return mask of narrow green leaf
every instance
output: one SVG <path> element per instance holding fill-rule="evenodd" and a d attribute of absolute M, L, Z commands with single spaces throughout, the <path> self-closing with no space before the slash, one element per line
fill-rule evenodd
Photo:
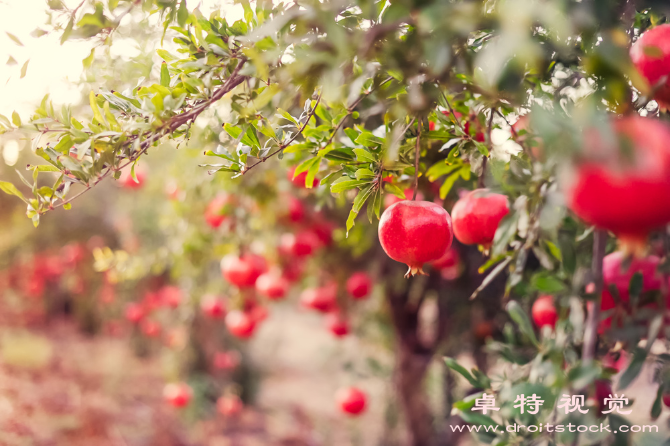
<path fill-rule="evenodd" d="M 531 341 L 535 345 L 539 345 L 539 344 L 532 326 L 527 314 L 521 307 L 518 302 L 514 301 L 510 301 L 506 308 L 512 319 L 517 325 L 522 333 L 526 335 Z"/>
<path fill-rule="evenodd" d="M 12 116 L 12 122 L 13 122 L 15 126 L 20 127 L 21 125 L 21 119 L 19 115 L 16 111 L 13 111 Z"/>
<path fill-rule="evenodd" d="M 91 67 L 89 66 L 91 66 L 95 56 L 95 47 L 91 49 L 89 56 L 88 56 L 82 60 L 83 67 L 86 69 Z"/>
<path fill-rule="evenodd" d="M 635 347 L 633 351 L 633 356 L 627 368 L 623 373 L 618 383 L 617 389 L 622 390 L 627 388 L 637 377 L 641 371 L 647 356 L 647 351 L 639 347 Z"/>
<path fill-rule="evenodd" d="M 25 202 L 26 202 L 26 200 L 24 196 L 12 183 L 3 181 L 0 181 L 0 190 L 10 195 L 13 195 L 18 197 Z"/>
<path fill-rule="evenodd" d="M 98 122 L 99 123 L 103 123 L 105 122 L 98 105 L 96 100 L 96 96 L 92 89 L 89 94 L 89 101 L 94 117 Z"/>
<path fill-rule="evenodd" d="M 161 65 L 160 80 L 160 85 L 164 87 L 169 87 L 170 85 L 170 78 L 169 71 L 167 65 L 167 64 L 164 60 Z"/>
<path fill-rule="evenodd" d="M 24 78 L 26 76 L 27 72 L 28 65 L 30 61 L 30 59 L 28 59 L 23 65 L 21 69 L 20 76 L 20 78 Z"/>
<path fill-rule="evenodd" d="M 445 357 L 444 360 L 447 366 L 451 369 L 458 373 L 462 376 L 474 387 L 479 387 L 479 383 L 470 373 L 466 368 L 462 366 L 453 358 Z"/>
<path fill-rule="evenodd" d="M 20 46 L 24 46 L 22 42 L 14 35 L 8 32 L 6 32 L 6 33 L 10 39 L 14 41 L 16 44 Z"/>

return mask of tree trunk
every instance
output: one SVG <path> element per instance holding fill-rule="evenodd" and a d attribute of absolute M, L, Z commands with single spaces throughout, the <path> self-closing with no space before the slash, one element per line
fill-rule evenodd
<path fill-rule="evenodd" d="M 433 416 L 430 409 L 424 387 L 426 374 L 432 357 L 431 353 L 418 353 L 410 350 L 407 346 L 401 345 L 397 360 L 396 377 L 396 384 L 409 434 L 411 446 L 432 446 L 436 444 L 435 430 L 433 424 Z"/>

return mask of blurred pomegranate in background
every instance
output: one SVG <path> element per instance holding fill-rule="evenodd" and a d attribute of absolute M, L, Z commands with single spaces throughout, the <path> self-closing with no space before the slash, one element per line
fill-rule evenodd
<path fill-rule="evenodd" d="M 225 322 L 226 326 L 230 333 L 239 338 L 245 339 L 251 337 L 255 331 L 256 325 L 254 320 L 248 313 L 238 310 L 233 310 L 226 315 Z"/>
<path fill-rule="evenodd" d="M 164 399 L 172 406 L 176 408 L 182 408 L 188 405 L 192 397 L 192 389 L 188 384 L 184 383 L 170 383 L 165 386 L 163 393 Z"/>
<path fill-rule="evenodd" d="M 209 202 L 206 208 L 204 216 L 207 224 L 213 228 L 218 228 L 228 217 L 228 215 L 232 213 L 232 209 L 234 206 L 234 201 L 231 195 L 223 193 L 221 193 Z"/>
<path fill-rule="evenodd" d="M 356 272 L 347 280 L 346 285 L 347 292 L 355 299 L 363 299 L 369 296 L 372 286 L 372 281 L 368 274 L 364 272 Z"/>
<path fill-rule="evenodd" d="M 209 294 L 202 297 L 201 302 L 201 309 L 203 313 L 206 316 L 212 319 L 223 319 L 226 313 L 225 306 L 222 300 L 217 296 Z"/>
<path fill-rule="evenodd" d="M 215 369 L 220 370 L 232 370 L 238 367 L 241 362 L 241 357 L 240 353 L 234 350 L 226 351 L 216 352 L 213 358 L 212 363 Z"/>
<path fill-rule="evenodd" d="M 283 277 L 278 271 L 273 271 L 262 274 L 256 281 L 256 290 L 262 295 L 272 300 L 278 300 L 285 297 L 289 288 L 289 283 L 287 279 Z"/>
<path fill-rule="evenodd" d="M 333 310 L 337 307 L 337 286 L 334 282 L 320 287 L 308 288 L 303 291 L 300 296 L 300 301 L 303 307 L 321 312 L 329 312 Z"/>
<path fill-rule="evenodd" d="M 240 288 L 254 287 L 257 278 L 267 270 L 267 265 L 264 258 L 251 253 L 239 256 L 235 255 L 229 255 L 224 257 L 221 262 L 221 269 L 223 277 L 232 284 Z"/>
<path fill-rule="evenodd" d="M 367 403 L 367 398 L 365 393 L 356 387 L 346 387 L 348 388 L 343 388 L 337 391 L 335 398 L 338 406 L 343 413 L 350 415 L 360 415 L 365 410 Z"/>
<path fill-rule="evenodd" d="M 236 395 L 226 395 L 220 397 L 217 401 L 216 405 L 219 413 L 224 416 L 229 417 L 235 416 L 241 413 L 244 408 L 244 405 L 241 399 Z"/>
<path fill-rule="evenodd" d="M 633 63 L 642 76 L 646 79 L 649 84 L 650 89 L 655 89 L 653 97 L 663 110 L 670 108 L 670 24 L 661 24 L 643 33 L 630 48 L 630 56 Z"/>

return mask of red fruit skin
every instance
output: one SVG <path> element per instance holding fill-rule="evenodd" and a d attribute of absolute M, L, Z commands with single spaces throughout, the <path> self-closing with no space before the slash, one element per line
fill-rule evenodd
<path fill-rule="evenodd" d="M 303 172 L 295 176 L 295 168 L 289 169 L 288 179 L 296 186 L 303 188 L 307 188 L 306 185 L 306 178 L 309 172 Z M 314 177 L 312 188 L 315 188 L 319 186 L 320 180 Z"/>
<path fill-rule="evenodd" d="M 356 387 L 346 387 L 348 388 L 343 388 L 337 391 L 335 398 L 339 408 L 343 413 L 354 416 L 359 415 L 365 410 L 367 403 L 367 397 L 365 393 Z"/>
<path fill-rule="evenodd" d="M 604 400 L 612 395 L 612 391 L 611 382 L 603 379 L 595 380 L 595 396 L 596 404 L 598 413 L 602 416 L 603 410 L 608 410 L 608 406 Z"/>
<path fill-rule="evenodd" d="M 213 358 L 212 362 L 215 369 L 220 370 L 232 370 L 238 367 L 241 361 L 240 353 L 236 351 L 229 351 L 227 352 L 216 352 Z"/>
<path fill-rule="evenodd" d="M 304 271 L 304 262 L 300 259 L 290 258 L 287 263 L 282 266 L 282 277 L 292 283 L 299 281 Z"/>
<path fill-rule="evenodd" d="M 619 238 L 635 241 L 645 240 L 649 232 L 670 222 L 670 138 L 670 127 L 656 120 L 637 116 L 622 118 L 614 121 L 613 128 L 628 149 L 632 148 L 632 158 L 623 155 L 618 147 L 607 147 L 596 133 L 587 134 L 587 145 L 585 154 L 588 158 L 578 165 L 574 176 L 566 189 L 566 196 L 569 207 L 584 221 L 615 233 Z"/>
<path fill-rule="evenodd" d="M 603 262 L 603 279 L 604 285 L 601 300 L 601 311 L 607 311 L 615 308 L 615 300 L 609 290 L 610 285 L 615 286 L 621 303 L 625 309 L 630 300 L 629 287 L 631 278 L 637 272 L 641 272 L 643 279 L 642 292 L 646 292 L 661 289 L 662 280 L 662 276 L 657 272 L 657 268 L 661 260 L 656 256 L 651 255 L 645 258 L 633 258 L 628 269 L 623 272 L 622 268 L 625 258 L 624 252 L 617 251 L 604 257 Z M 612 321 L 611 317 L 602 321 L 599 326 L 599 332 L 601 334 L 611 327 Z"/>
<path fill-rule="evenodd" d="M 226 194 L 220 194 L 210 201 L 205 210 L 204 217 L 207 224 L 211 227 L 216 229 L 221 226 L 221 225 L 228 217 L 227 213 L 231 212 L 232 200 L 230 196 Z"/>
<path fill-rule="evenodd" d="M 670 394 L 664 394 L 662 398 L 663 402 L 663 403 L 666 407 L 670 407 Z"/>
<path fill-rule="evenodd" d="M 135 303 L 130 303 L 126 305 L 125 312 L 125 316 L 128 321 L 135 324 L 139 323 L 145 316 L 145 311 L 143 307 L 139 304 Z"/>
<path fill-rule="evenodd" d="M 384 208 L 388 208 L 394 204 L 404 200 L 391 193 L 387 193 L 384 197 Z M 412 200 L 414 192 L 412 188 L 404 189 L 405 200 Z M 424 195 L 419 191 L 416 198 L 418 201 L 422 201 L 424 199 Z"/>
<path fill-rule="evenodd" d="M 182 300 L 182 293 L 180 288 L 173 286 L 163 286 L 159 291 L 159 298 L 161 303 L 167 307 L 176 308 L 178 307 Z"/>
<path fill-rule="evenodd" d="M 298 233 L 297 235 L 287 233 L 282 235 L 280 239 L 280 253 L 287 255 L 292 255 L 298 257 L 307 257 L 314 253 L 320 244 L 319 238 L 312 231 L 306 231 Z"/>
<path fill-rule="evenodd" d="M 165 399 L 168 403 L 174 407 L 178 408 L 182 408 L 188 405 L 188 404 L 192 398 L 192 391 L 190 387 L 185 383 L 172 383 L 165 386 L 163 394 Z"/>
<path fill-rule="evenodd" d="M 209 318 L 214 319 L 224 319 L 226 312 L 225 306 L 222 300 L 216 296 L 212 295 L 204 295 L 201 301 L 201 309 L 203 313 Z"/>
<path fill-rule="evenodd" d="M 148 337 L 156 337 L 160 335 L 161 331 L 161 327 L 159 323 L 154 321 L 148 320 L 144 320 L 141 324 L 141 329 L 144 334 Z"/>
<path fill-rule="evenodd" d="M 325 313 L 332 311 L 337 308 L 337 303 L 336 286 L 330 284 L 322 287 L 305 289 L 301 294 L 300 301 L 303 307 Z"/>
<path fill-rule="evenodd" d="M 436 260 L 431 263 L 432 267 L 438 270 L 442 270 L 446 268 L 450 268 L 458 266 L 460 260 L 460 256 L 457 250 L 453 248 L 448 249 L 444 255 L 440 258 Z"/>
<path fill-rule="evenodd" d="M 548 326 L 554 329 L 558 318 L 558 313 L 554 304 L 554 297 L 549 295 L 544 295 L 537 298 L 532 307 L 531 312 L 534 321 L 537 326 L 541 328 L 545 326 Z"/>
<path fill-rule="evenodd" d="M 658 26 L 643 33 L 631 47 L 630 54 L 633 63 L 642 76 L 646 79 L 650 87 L 656 87 L 660 80 L 665 76 L 670 76 L 670 24 L 664 24 Z M 663 108 L 667 109 L 670 105 L 670 80 L 667 78 L 654 94 L 654 98 L 659 104 Z"/>
<path fill-rule="evenodd" d="M 225 323 L 230 333 L 239 338 L 246 339 L 252 336 L 255 330 L 256 325 L 252 317 L 243 311 L 235 310 L 228 313 L 225 319 Z"/>
<path fill-rule="evenodd" d="M 429 131 L 434 131 L 436 127 L 436 123 L 433 121 L 429 121 Z"/>
<path fill-rule="evenodd" d="M 236 395 L 229 396 L 223 396 L 218 399 L 216 404 L 218 412 L 222 415 L 231 417 L 237 415 L 241 413 L 244 407 L 242 400 Z"/>
<path fill-rule="evenodd" d="M 229 255 L 224 257 L 221 262 L 221 269 L 223 277 L 232 284 L 240 288 L 254 287 L 257 278 L 267 270 L 267 265 L 264 258 L 254 254 L 245 254 L 239 257 L 235 255 Z"/>
<path fill-rule="evenodd" d="M 365 299 L 369 294 L 372 287 L 372 281 L 368 274 L 364 272 L 355 273 L 347 280 L 346 285 L 347 292 L 355 299 Z"/>
<path fill-rule="evenodd" d="M 325 323 L 328 330 L 334 335 L 339 338 L 347 335 L 350 331 L 348 322 L 340 315 L 335 313 L 333 313 L 326 316 Z"/>
<path fill-rule="evenodd" d="M 289 288 L 289 283 L 287 279 L 277 273 L 269 272 L 261 275 L 256 282 L 256 290 L 261 294 L 272 300 L 279 300 L 285 297 Z"/>
<path fill-rule="evenodd" d="M 294 223 L 298 223 L 304 220 L 305 215 L 305 211 L 303 203 L 298 199 L 294 197 L 288 197 L 288 216 L 290 221 Z"/>
<path fill-rule="evenodd" d="M 454 236 L 462 243 L 468 245 L 482 245 L 487 248 L 491 246 L 497 229 L 501 221 L 509 212 L 507 197 L 501 194 L 492 193 L 487 189 L 475 189 L 459 199 L 452 209 L 451 215 L 453 224 Z"/>
<path fill-rule="evenodd" d="M 424 201 L 401 201 L 386 209 L 381 217 L 378 229 L 379 240 L 385 252 L 394 260 L 407 264 L 409 268 L 406 277 L 419 273 L 423 273 L 422 269 L 423 264 L 441 258 L 450 247 L 453 239 L 452 221 L 447 211 L 435 203 Z"/>
<path fill-rule="evenodd" d="M 123 170 L 121 175 L 118 180 L 122 187 L 133 190 L 137 190 L 142 188 L 145 182 L 146 176 L 145 170 L 138 166 L 135 170 L 135 175 L 137 182 L 133 179 L 131 173 L 131 169 L 127 168 Z"/>

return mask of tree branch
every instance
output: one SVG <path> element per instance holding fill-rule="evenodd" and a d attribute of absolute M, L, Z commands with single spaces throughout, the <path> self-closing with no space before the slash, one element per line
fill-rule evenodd
<path fill-rule="evenodd" d="M 596 298 L 589 309 L 585 330 L 582 354 L 582 361 L 584 365 L 590 364 L 595 357 L 595 353 L 600 312 L 601 300 L 601 296 L 603 289 L 603 260 L 605 253 L 607 238 L 607 232 L 598 228 L 594 233 L 592 268 L 593 278 Z"/>
<path fill-rule="evenodd" d="M 412 200 L 416 201 L 418 187 L 419 165 L 420 155 L 420 151 L 421 133 L 422 123 L 420 119 L 418 122 L 418 130 L 416 142 L 415 153 L 415 170 L 413 186 L 414 190 Z"/>

